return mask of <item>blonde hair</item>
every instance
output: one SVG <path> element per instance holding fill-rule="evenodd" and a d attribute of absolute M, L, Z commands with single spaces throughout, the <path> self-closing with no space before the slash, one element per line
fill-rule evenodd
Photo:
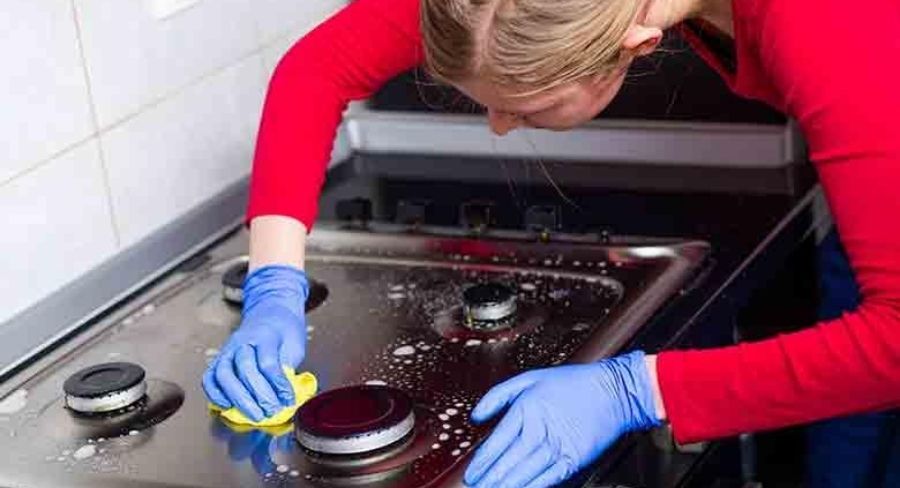
<path fill-rule="evenodd" d="M 452 83 L 476 77 L 483 77 L 498 84 L 525 87 L 531 92 L 542 91 L 588 76 L 610 74 L 619 64 L 622 40 L 641 7 L 642 0 L 421 0 L 420 26 L 424 42 L 426 67 L 432 76 L 441 81 Z"/>

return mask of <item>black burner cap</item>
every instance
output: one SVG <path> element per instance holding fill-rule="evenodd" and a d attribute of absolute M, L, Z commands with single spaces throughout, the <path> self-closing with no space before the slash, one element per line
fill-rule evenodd
<path fill-rule="evenodd" d="M 509 287 L 500 283 L 491 282 L 474 285 L 468 288 L 463 292 L 464 307 L 466 324 L 473 328 L 482 328 L 489 329 L 503 327 L 510 325 L 504 322 L 515 314 L 517 308 L 515 292 Z"/>
<path fill-rule="evenodd" d="M 472 286 L 466 289 L 463 293 L 463 297 L 467 305 L 480 307 L 494 305 L 504 304 L 514 297 L 514 293 L 510 288 L 502 284 L 492 282 Z"/>
<path fill-rule="evenodd" d="M 100 364 L 83 369 L 69 377 L 63 385 L 64 392 L 70 396 L 82 398 L 95 398 L 104 396 L 131 388 L 141 383 L 145 377 L 145 372 L 143 368 L 133 363 L 117 362 Z"/>
<path fill-rule="evenodd" d="M 327 391 L 311 399 L 298 410 L 296 418 L 298 428 L 309 434 L 322 438 L 339 439 L 353 438 L 392 428 L 404 421 L 412 413 L 413 403 L 409 396 L 401 390 L 383 385 L 359 385 Z"/>
<path fill-rule="evenodd" d="M 248 273 L 249 263 L 245 261 L 243 261 L 228 268 L 222 276 L 222 284 L 227 287 L 239 289 L 242 289 L 244 281 Z"/>
<path fill-rule="evenodd" d="M 235 306 L 239 306 L 243 300 L 243 287 L 249 268 L 249 263 L 246 261 L 241 261 L 229 267 L 223 274 L 221 280 L 223 286 L 225 290 L 224 297 L 225 301 Z M 305 312 L 309 312 L 320 306 L 328 297 L 328 288 L 323 284 L 311 278 L 308 278 L 309 288 L 309 294 L 306 300 L 305 307 Z"/>

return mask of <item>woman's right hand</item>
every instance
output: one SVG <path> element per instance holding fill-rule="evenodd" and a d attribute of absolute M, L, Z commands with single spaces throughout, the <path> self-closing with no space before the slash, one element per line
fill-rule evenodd
<path fill-rule="evenodd" d="M 304 309 L 309 287 L 305 273 L 296 267 L 283 265 L 269 265 L 252 270 L 246 278 L 243 289 L 243 312 L 241 325 L 231 336 L 203 375 L 203 387 L 210 401 L 224 409 L 235 406 L 254 421 L 259 421 L 294 403 L 293 389 L 283 370 L 283 366 L 297 368 L 305 356 L 306 336 Z"/>

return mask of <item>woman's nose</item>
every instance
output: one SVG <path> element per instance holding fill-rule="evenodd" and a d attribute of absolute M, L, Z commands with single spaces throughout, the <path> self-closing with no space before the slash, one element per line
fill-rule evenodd
<path fill-rule="evenodd" d="M 491 131 L 500 136 L 506 135 L 506 134 L 522 125 L 521 118 L 513 114 L 494 111 L 489 109 L 488 112 L 488 120 Z"/>

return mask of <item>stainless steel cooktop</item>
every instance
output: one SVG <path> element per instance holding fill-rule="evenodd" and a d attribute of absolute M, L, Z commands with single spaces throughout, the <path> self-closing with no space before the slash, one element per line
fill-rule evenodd
<path fill-rule="evenodd" d="M 310 237 L 306 271 L 319 285 L 317 305 L 308 312 L 308 354 L 302 368 L 317 374 L 321 391 L 357 384 L 385 384 L 403 391 L 414 401 L 415 427 L 400 441 L 370 453 L 349 456 L 312 454 L 299 446 L 290 425 L 256 430 L 229 425 L 208 412 L 199 379 L 208 362 L 239 321 L 239 308 L 226 300 L 221 277 L 244 259 L 248 236 L 241 230 L 107 316 L 91 329 L 2 385 L 0 407 L 0 486 L 184 487 L 263 486 L 443 486 L 459 484 L 467 457 L 490 428 L 470 425 L 468 413 L 489 386 L 523 370 L 560 363 L 591 361 L 616 353 L 666 300 L 677 294 L 707 254 L 708 246 L 702 242 L 625 239 L 604 243 L 584 237 L 541 243 L 525 233 L 511 232 L 475 239 L 444 230 L 428 233 L 353 231 L 318 227 Z M 122 411 L 88 416 L 67 409 L 62 385 L 69 376 L 86 367 L 111 361 L 139 364 L 146 373 L 146 397 Z M 480 284 L 483 304 L 464 303 L 464 295 Z M 494 328 L 484 320 L 503 320 Z"/>

